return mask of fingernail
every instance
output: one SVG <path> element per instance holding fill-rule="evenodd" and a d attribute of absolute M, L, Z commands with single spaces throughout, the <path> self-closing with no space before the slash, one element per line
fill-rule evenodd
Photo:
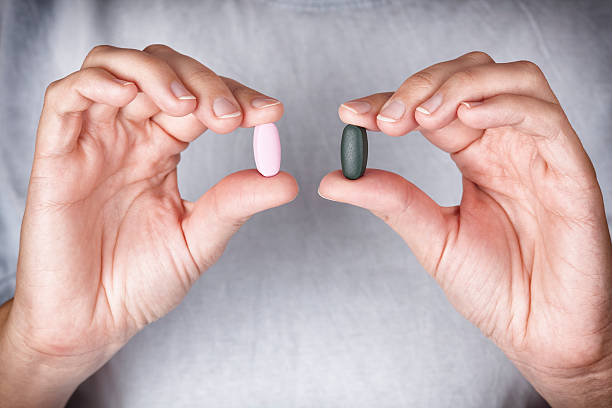
<path fill-rule="evenodd" d="M 480 101 L 467 102 L 463 102 L 460 103 L 468 108 L 471 108 L 482 104 L 484 102 Z"/>
<path fill-rule="evenodd" d="M 241 115 L 241 111 L 231 102 L 227 99 L 223 97 L 219 97 L 214 100 L 213 105 L 213 111 L 216 116 L 221 119 L 230 118 L 236 117 Z"/>
<path fill-rule="evenodd" d="M 170 86 L 172 92 L 175 96 L 176 97 L 181 100 L 193 100 L 197 98 L 189 92 L 182 84 L 177 81 L 173 81 Z"/>
<path fill-rule="evenodd" d="M 371 110 L 371 106 L 368 102 L 362 101 L 352 101 L 341 104 L 342 107 L 356 114 L 364 114 L 370 111 Z"/>
<path fill-rule="evenodd" d="M 258 109 L 261 109 L 280 104 L 280 101 L 277 100 L 272 98 L 258 97 L 251 101 L 251 106 Z"/>
<path fill-rule="evenodd" d="M 387 103 L 380 112 L 377 116 L 377 119 L 386 122 L 397 122 L 404 115 L 405 111 L 405 105 L 402 101 L 398 100 L 394 100 Z"/>
<path fill-rule="evenodd" d="M 317 192 L 320 197 L 328 200 L 330 199 L 326 197 L 322 194 L 321 193 L 319 189 L 318 188 Z"/>
<path fill-rule="evenodd" d="M 130 81 L 123 80 L 118 78 L 113 78 L 113 80 L 123 86 L 125 86 L 133 84 L 135 85 L 135 83 Z"/>
<path fill-rule="evenodd" d="M 417 106 L 416 110 L 424 114 L 429 115 L 433 113 L 441 104 L 443 99 L 442 94 L 436 93 L 426 101 L 418 107 Z"/>

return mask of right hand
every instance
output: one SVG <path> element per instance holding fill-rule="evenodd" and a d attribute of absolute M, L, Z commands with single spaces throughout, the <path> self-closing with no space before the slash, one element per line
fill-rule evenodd
<path fill-rule="evenodd" d="M 348 180 L 338 171 L 328 174 L 321 182 L 319 192 L 325 198 L 366 208 L 390 225 L 406 242 L 422 265 L 438 282 L 455 308 L 499 346 L 550 404 L 556 407 L 609 407 L 612 395 L 612 249 L 602 195 L 594 169 L 580 141 L 543 74 L 535 64 L 523 61 L 502 64 L 494 62 L 487 54 L 475 52 L 427 68 L 411 76 L 393 93 L 377 93 L 342 105 L 339 112 L 343 121 L 399 137 L 416 128 L 438 148 L 448 152 L 462 174 L 463 196 L 458 206 L 441 207 L 419 188 L 397 174 L 371 168 L 358 180 Z"/>
<path fill-rule="evenodd" d="M 268 179 L 250 169 L 227 176 L 195 202 L 182 201 L 177 185 L 177 165 L 182 151 L 207 128 L 219 133 L 279 120 L 284 111 L 281 103 L 227 78 L 220 77 L 197 61 L 162 45 L 152 45 L 141 51 L 100 45 L 90 52 L 79 71 L 49 85 L 37 133 L 36 149 L 22 229 L 16 292 L 2 328 L 2 351 L 12 350 L 2 355 L 2 378 L 10 371 L 13 379 L 0 388 L 0 400 L 4 399 L 26 362 L 36 362 L 37 370 L 46 366 L 58 379 L 44 378 L 47 394 L 37 399 L 32 377 L 23 380 L 20 395 L 29 394 L 32 405 L 62 405 L 77 385 L 95 371 L 144 326 L 165 315 L 182 300 L 196 279 L 220 257 L 229 239 L 252 214 L 290 202 L 297 195 L 297 182 L 284 171 Z M 11 362 L 7 354 L 20 357 L 23 364 Z M 22 400 L 13 405 L 29 405 Z"/>

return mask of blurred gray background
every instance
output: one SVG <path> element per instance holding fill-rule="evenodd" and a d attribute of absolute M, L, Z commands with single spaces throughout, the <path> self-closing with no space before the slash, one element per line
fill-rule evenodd
<path fill-rule="evenodd" d="M 339 141 L 343 125 L 337 117 L 337 106 L 346 100 L 376 92 L 394 90 L 415 71 L 473 50 L 487 51 L 496 61 L 531 60 L 541 66 L 595 164 L 609 213 L 612 203 L 612 1 L 425 1 L 342 0 L 113 1 L 4 1 L 0 2 L 0 302 L 12 297 L 19 237 L 35 137 L 44 91 L 50 82 L 78 69 L 89 49 L 101 43 L 141 49 L 152 43 L 164 43 L 201 61 L 219 74 L 235 79 L 283 101 L 286 113 L 278 123 L 282 141 L 283 169 L 295 175 L 302 192 L 292 204 L 254 216 L 232 240 L 221 260 L 203 275 L 177 310 L 145 329 L 77 391 L 70 405 L 93 407 L 404 407 L 537 407 L 547 405 L 492 343 L 451 308 L 440 289 L 418 264 L 401 239 L 367 211 L 323 200 L 315 193 L 321 176 L 339 167 Z M 442 205 L 458 204 L 461 193 L 460 175 L 450 158 L 415 132 L 399 139 L 371 132 L 369 166 L 395 171 L 414 182 Z M 229 135 L 204 134 L 187 149 L 179 166 L 179 187 L 186 199 L 195 199 L 228 173 L 253 166 L 251 129 L 240 129 Z"/>

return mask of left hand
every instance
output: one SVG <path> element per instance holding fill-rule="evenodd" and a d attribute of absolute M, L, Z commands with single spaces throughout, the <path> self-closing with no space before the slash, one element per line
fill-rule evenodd
<path fill-rule="evenodd" d="M 328 174 L 321 182 L 318 193 L 325 198 L 348 203 L 368 209 L 388 223 L 407 243 L 423 266 L 439 283 L 456 309 L 494 341 L 553 406 L 609 406 L 612 396 L 612 249 L 601 193 L 592 164 L 544 76 L 535 64 L 524 61 L 503 64 L 494 62 L 487 54 L 476 52 L 428 68 L 408 78 L 395 93 L 379 93 L 340 105 L 339 114 L 343 121 L 399 137 L 417 128 L 433 144 L 449 153 L 463 175 L 463 197 L 459 206 L 442 208 L 415 186 L 398 175 L 384 171 L 368 169 L 362 178 L 354 181 L 345 179 L 339 171 Z"/>
<path fill-rule="evenodd" d="M 36 148 L 22 228 L 15 297 L 0 308 L 0 406 L 62 406 L 76 387 L 116 353 L 133 335 L 177 306 L 199 276 L 219 259 L 229 240 L 253 214 L 288 203 L 298 194 L 296 179 L 284 171 L 269 179 L 250 169 L 228 175 L 194 202 L 181 199 L 176 176 L 181 152 L 207 129 L 222 133 L 279 120 L 283 113 L 282 103 L 228 78 L 221 77 L 199 62 L 164 45 L 150 45 L 144 51 L 98 45 L 87 55 L 81 69 L 48 86 L 37 134 Z"/>

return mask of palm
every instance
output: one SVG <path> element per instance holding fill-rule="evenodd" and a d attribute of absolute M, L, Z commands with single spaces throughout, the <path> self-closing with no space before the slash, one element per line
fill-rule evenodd
<path fill-rule="evenodd" d="M 228 78 L 220 78 L 200 63 L 165 46 L 153 45 L 142 51 L 103 46 L 96 47 L 89 53 L 80 70 L 51 84 L 47 90 L 37 134 L 37 143 L 22 230 L 15 301 L 11 314 L 17 315 L 19 337 L 31 347 L 45 355 L 79 356 L 91 352 L 93 365 L 83 372 L 88 372 L 107 359 L 141 328 L 164 315 L 181 301 L 195 279 L 219 258 L 232 234 L 253 214 L 292 201 L 298 193 L 296 180 L 284 171 L 266 179 L 254 170 L 243 170 L 225 177 L 193 203 L 182 200 L 177 187 L 177 165 L 182 151 L 208 127 L 218 133 L 228 133 L 240 126 L 249 127 L 277 121 L 284 111 L 280 102 Z"/>
<path fill-rule="evenodd" d="M 565 368 L 572 365 L 572 356 L 567 353 L 567 348 L 574 348 L 610 321 L 601 320 L 605 311 L 583 293 L 576 292 L 568 278 L 577 270 L 593 271 L 604 267 L 583 254 L 594 249 L 586 246 L 594 232 L 579 225 L 588 221 L 593 215 L 588 205 L 590 191 L 576 189 L 576 185 L 584 185 L 559 173 L 545 161 L 546 141 L 508 128 L 487 129 L 479 139 L 453 156 L 464 177 L 464 196 L 458 210 L 457 225 L 434 273 L 451 300 L 461 312 L 506 350 L 522 350 L 527 353 L 535 353 L 543 366 Z M 555 333 L 559 338 L 552 342 L 546 333 Z M 595 326 L 585 327 L 584 321 L 594 322 Z M 513 357 L 521 360 L 520 352 Z"/>
<path fill-rule="evenodd" d="M 59 161 L 52 158 L 39 161 L 33 172 L 32 193 L 54 206 L 50 211 L 28 213 L 30 223 L 47 226 L 46 230 L 37 229 L 37 235 L 45 238 L 46 252 L 54 254 L 54 261 L 63 268 L 72 270 L 73 279 L 68 285 L 57 281 L 45 292 L 50 298 L 71 299 L 72 310 L 67 314 L 64 304 L 62 313 L 49 309 L 35 315 L 41 326 L 52 321 L 50 329 L 62 333 L 87 334 L 86 347 L 95 348 L 102 346 L 98 342 L 121 341 L 148 323 L 160 317 L 180 301 L 198 274 L 198 269 L 190 255 L 181 227 L 184 210 L 176 182 L 176 168 L 179 153 L 187 145 L 169 136 L 150 121 L 137 125 L 120 119 L 110 125 L 93 122 L 85 117 L 77 148 Z M 46 179 L 57 175 L 67 187 L 60 189 L 49 183 L 36 184 L 36 174 L 44 174 Z M 58 325 L 56 319 L 49 319 L 49 315 L 70 316 L 70 320 Z M 81 248 L 76 253 L 69 248 Z M 35 304 L 42 304 L 40 297 Z"/>

